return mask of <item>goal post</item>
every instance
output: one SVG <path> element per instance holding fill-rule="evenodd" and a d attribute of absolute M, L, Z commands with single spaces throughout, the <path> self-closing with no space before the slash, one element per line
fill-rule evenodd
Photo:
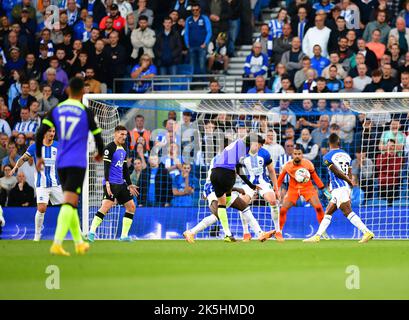
<path fill-rule="evenodd" d="M 373 229 L 378 237 L 404 239 L 409 238 L 409 213 L 408 176 L 407 163 L 409 150 L 399 144 L 401 167 L 388 167 L 388 159 L 384 160 L 384 146 L 379 146 L 378 138 L 385 137 L 392 120 L 379 125 L 381 118 L 399 119 L 401 135 L 399 139 L 405 138 L 405 145 L 409 144 L 406 139 L 408 131 L 409 93 L 405 92 L 393 93 L 378 92 L 374 93 L 276 94 L 207 94 L 185 93 L 131 94 L 86 94 L 83 101 L 86 106 L 92 108 L 104 132 L 104 143 L 112 141 L 113 128 L 120 123 L 132 123 L 136 114 L 147 115 L 145 120 L 152 124 L 151 133 L 152 152 L 159 156 L 159 161 L 171 168 L 169 175 L 181 174 L 181 167 L 177 167 L 171 160 L 165 159 L 170 151 L 170 141 L 175 142 L 179 159 L 190 159 L 199 190 L 194 191 L 192 208 L 188 209 L 178 202 L 170 189 L 168 208 L 162 204 L 154 209 L 162 223 L 139 221 L 136 214 L 135 224 L 141 224 L 138 230 L 156 238 L 172 237 L 181 238 L 181 233 L 171 228 L 167 235 L 165 225 L 170 225 L 174 228 L 177 219 L 186 216 L 185 228 L 188 228 L 210 213 L 206 203 L 201 196 L 211 158 L 223 149 L 227 143 L 249 132 L 261 133 L 265 138 L 271 129 L 278 145 L 283 145 L 287 137 L 288 127 L 295 127 L 296 135 L 295 142 L 301 135 L 302 129 L 308 128 L 310 133 L 317 127 L 322 116 L 328 117 L 330 122 L 341 125 L 340 132 L 341 139 L 345 140 L 344 146 L 354 160 L 363 155 L 375 160 L 372 177 L 354 161 L 357 186 L 364 194 L 356 209 L 368 226 Z M 91 154 L 82 200 L 82 229 L 86 232 L 102 198 L 102 183 L 103 169 L 102 165 L 93 163 Z M 98 237 L 108 239 L 116 238 L 120 208 L 116 206 L 114 212 L 110 214 Z M 273 227 L 268 206 L 262 201 L 254 201 L 253 210 L 262 228 L 267 230 Z M 389 175 L 396 176 L 393 194 L 383 190 L 389 185 L 383 185 L 382 174 L 375 162 L 380 156 L 385 163 L 384 167 Z M 177 122 L 172 130 L 163 126 L 160 114 L 175 111 L 177 115 Z M 318 174 L 328 183 L 327 171 L 322 165 L 322 149 L 319 145 L 319 150 L 313 161 L 317 168 Z M 290 229 L 287 236 L 297 238 L 305 236 L 311 225 L 302 226 L 304 220 L 300 220 L 294 230 Z M 240 216 L 230 210 L 229 215 L 233 233 L 242 235 Z M 183 126 L 183 115 L 186 111 L 191 112 L 195 120 L 193 129 L 182 134 Z M 202 232 L 198 237 L 207 238 L 217 235 L 216 228 Z M 363 128 L 370 122 L 377 122 L 373 134 L 368 134 Z M 272 147 L 271 151 L 276 167 L 278 158 L 276 153 L 285 148 Z M 341 117 L 348 112 L 354 116 L 356 123 L 352 124 L 350 119 Z M 196 210 L 196 219 L 189 220 L 190 210 Z M 326 104 L 324 110 L 317 109 L 317 105 L 322 100 Z M 313 110 L 308 112 L 306 100 L 312 102 Z M 359 237 L 358 233 L 350 234 L 345 233 L 342 237 Z M 230 124 L 217 132 L 226 119 Z M 167 212 L 180 212 L 179 216 L 171 216 Z M 381 197 L 386 196 L 387 206 Z M 131 157 L 137 156 L 135 148 Z M 130 141 L 136 148 L 137 141 Z M 375 146 L 368 151 L 369 144 Z M 150 207 L 143 202 L 142 207 Z M 155 224 L 155 233 L 151 228 Z M 343 131 L 347 126 L 350 131 Z M 331 106 L 336 112 L 332 113 Z"/>

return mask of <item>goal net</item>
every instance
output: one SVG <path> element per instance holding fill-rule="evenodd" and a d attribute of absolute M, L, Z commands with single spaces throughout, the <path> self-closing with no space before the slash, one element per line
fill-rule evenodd
<path fill-rule="evenodd" d="M 409 238 L 408 160 L 408 129 L 409 95 L 405 93 L 331 94 L 105 94 L 92 94 L 84 96 L 84 103 L 93 109 L 104 132 L 104 143 L 112 142 L 114 127 L 120 122 L 129 129 L 128 146 L 131 179 L 139 186 L 140 195 L 136 198 L 137 212 L 130 234 L 141 239 L 164 239 L 182 238 L 182 232 L 192 227 L 210 213 L 207 202 L 203 197 L 204 185 L 211 160 L 231 142 L 253 131 L 266 139 L 265 149 L 270 153 L 277 175 L 285 162 L 291 159 L 292 146 L 296 143 L 302 143 L 304 150 L 304 157 L 312 161 L 325 185 L 329 183 L 327 170 L 323 165 L 322 157 L 328 150 L 328 137 L 330 132 L 336 132 L 341 138 L 343 147 L 351 156 L 355 186 L 352 192 L 354 211 L 361 215 L 365 223 L 381 238 Z M 84 187 L 83 208 L 83 228 L 85 232 L 102 201 L 103 165 L 94 163 L 90 157 L 88 180 Z M 316 231 L 315 213 L 302 196 L 297 203 L 294 216 L 289 213 L 284 233 L 287 238 L 302 238 Z M 98 238 L 110 239 L 117 238 L 120 218 L 124 210 L 117 206 L 108 215 L 98 233 Z M 252 212 L 263 230 L 271 230 L 273 226 L 270 208 L 260 196 L 255 196 L 252 203 Z M 228 212 L 231 229 L 234 235 L 241 237 L 243 233 L 241 219 L 236 210 L 230 208 Z M 214 225 L 196 236 L 200 238 L 220 238 L 224 236 L 220 226 Z M 339 228 L 333 231 L 333 237 L 354 238 L 360 236 L 356 230 Z M 285 180 L 282 192 L 284 196 L 288 180 Z M 320 195 L 323 206 L 327 205 L 326 199 Z M 396 132 L 396 118 L 400 124 Z M 346 219 L 342 224 L 349 225 Z"/>

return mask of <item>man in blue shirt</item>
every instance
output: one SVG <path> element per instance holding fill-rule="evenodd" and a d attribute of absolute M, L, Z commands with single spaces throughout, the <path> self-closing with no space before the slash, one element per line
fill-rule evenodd
<path fill-rule="evenodd" d="M 151 79 L 157 74 L 157 70 L 156 66 L 152 64 L 152 59 L 148 54 L 143 54 L 140 59 L 140 63 L 134 66 L 131 72 L 131 77 L 137 80 L 134 85 L 133 92 L 138 93 L 144 93 L 151 89 L 152 85 Z M 141 81 L 145 79 L 147 81 Z"/>
<path fill-rule="evenodd" d="M 316 45 L 313 47 L 313 51 L 314 55 L 311 59 L 311 67 L 317 71 L 317 75 L 320 77 L 322 75 L 322 71 L 330 64 L 330 60 L 329 59 L 324 57 L 321 55 L 322 51 L 320 45 Z"/>
<path fill-rule="evenodd" d="M 194 68 L 194 74 L 205 74 L 206 70 L 206 56 L 207 52 L 206 49 L 211 40 L 212 34 L 211 22 L 207 16 L 201 14 L 201 8 L 199 4 L 193 4 L 192 7 L 192 15 L 186 19 L 185 30 L 184 38 L 186 46 L 189 50 L 190 63 Z"/>
<path fill-rule="evenodd" d="M 172 206 L 177 207 L 188 207 L 194 205 L 194 194 L 196 182 L 191 175 L 191 165 L 188 163 L 184 163 L 183 165 L 181 174 L 174 176 L 172 180 L 172 191 L 173 193 Z"/>
<path fill-rule="evenodd" d="M 247 91 L 247 93 L 272 93 L 272 91 L 266 86 L 265 79 L 263 76 L 257 76 L 255 80 L 255 87 L 252 88 Z"/>

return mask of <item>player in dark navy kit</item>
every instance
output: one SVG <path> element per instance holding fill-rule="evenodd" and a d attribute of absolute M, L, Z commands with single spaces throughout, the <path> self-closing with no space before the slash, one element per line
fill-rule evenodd
<path fill-rule="evenodd" d="M 94 216 L 88 236 L 89 242 L 94 242 L 96 230 L 103 220 L 105 216 L 114 204 L 115 198 L 118 203 L 125 206 L 126 211 L 122 221 L 122 233 L 119 241 L 131 241 L 128 233 L 132 223 L 135 211 L 135 204 L 132 196 L 138 195 L 137 187 L 131 183 L 130 175 L 128 170 L 127 161 L 127 153 L 124 147 L 127 136 L 127 130 L 123 125 L 119 125 L 115 128 L 114 137 L 114 141 L 107 145 L 104 150 L 104 179 L 103 181 L 104 195 L 100 209 Z"/>
<path fill-rule="evenodd" d="M 229 226 L 226 209 L 226 204 L 230 202 L 232 189 L 236 180 L 236 173 L 240 176 L 245 183 L 253 190 L 259 190 L 260 187 L 250 182 L 245 174 L 240 170 L 243 166 L 243 160 L 253 144 L 257 152 L 264 143 L 264 139 L 260 136 L 254 133 L 251 133 L 243 139 L 238 139 L 225 148 L 220 154 L 215 157 L 214 164 L 210 177 L 211 182 L 214 188 L 215 193 L 218 200 L 218 207 L 217 214 L 222 225 L 225 236 L 224 242 L 234 242 L 236 241 L 231 232 Z"/>
<path fill-rule="evenodd" d="M 84 106 L 81 102 L 84 91 L 84 80 L 77 78 L 72 78 L 70 82 L 68 90 L 69 98 L 52 109 L 43 120 L 36 136 L 36 153 L 37 161 L 36 166 L 39 173 L 45 164 L 42 155 L 43 137 L 49 129 L 55 127 L 58 138 L 59 146 L 56 163 L 58 173 L 64 194 L 64 202 L 60 210 L 58 218 L 54 241 L 50 249 L 50 254 L 69 256 L 70 254 L 63 249 L 62 243 L 69 230 L 75 243 L 75 249 L 77 254 L 85 254 L 89 248 L 89 244 L 83 241 L 81 233 L 80 224 L 77 207 L 79 198 L 82 188 L 87 166 L 87 159 L 88 135 L 90 131 L 94 136 L 97 149 L 95 160 L 99 162 L 102 160 L 104 146 L 101 134 L 103 130 L 98 127 L 92 111 Z"/>

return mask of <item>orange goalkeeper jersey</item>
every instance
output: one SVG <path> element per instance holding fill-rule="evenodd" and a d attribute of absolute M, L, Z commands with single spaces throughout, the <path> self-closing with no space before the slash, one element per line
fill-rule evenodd
<path fill-rule="evenodd" d="M 302 159 L 299 165 L 294 164 L 293 160 L 288 161 L 283 167 L 281 172 L 278 178 L 278 185 L 280 188 L 282 184 L 287 173 L 290 177 L 289 188 L 300 190 L 302 189 L 313 188 L 312 179 L 316 184 L 319 189 L 324 187 L 323 183 L 317 174 L 314 166 L 311 161 L 306 159 Z M 296 171 L 301 168 L 305 168 L 310 172 L 311 178 L 308 182 L 304 183 L 300 183 L 295 180 L 295 175 Z"/>

